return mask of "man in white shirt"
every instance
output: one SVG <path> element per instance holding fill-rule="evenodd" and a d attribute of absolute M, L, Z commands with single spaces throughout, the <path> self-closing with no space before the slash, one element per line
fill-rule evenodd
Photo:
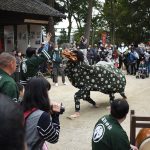
<path fill-rule="evenodd" d="M 129 73 L 129 69 L 127 59 L 128 51 L 128 47 L 126 46 L 125 45 L 122 41 L 120 48 L 119 46 L 117 51 L 119 56 L 119 68 L 118 66 L 119 70 L 121 68 L 123 63 L 124 63 L 125 66 L 127 71 L 127 75 Z"/>

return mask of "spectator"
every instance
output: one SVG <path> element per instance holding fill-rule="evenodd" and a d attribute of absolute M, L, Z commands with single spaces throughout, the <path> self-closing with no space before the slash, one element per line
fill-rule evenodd
<path fill-rule="evenodd" d="M 16 69 L 16 61 L 15 57 L 8 53 L 4 52 L 1 54 L 0 55 L 0 92 L 10 97 L 13 101 L 17 102 L 18 101 L 19 93 L 17 86 L 14 80 L 11 76 L 15 71 Z"/>
<path fill-rule="evenodd" d="M 24 137 L 24 127 L 23 123 L 24 119 L 23 117 L 23 113 L 18 104 L 13 102 L 10 98 L 2 94 L 0 94 L 0 123 L 1 121 L 0 130 L 0 149 L 3 150 L 25 150 Z"/>
<path fill-rule="evenodd" d="M 55 48 L 53 52 L 53 58 L 52 56 L 53 63 L 53 67 L 52 71 L 53 77 L 53 81 L 55 84 L 55 86 L 58 86 L 58 78 L 59 74 L 60 74 L 62 78 L 62 82 L 64 85 L 68 85 L 67 84 L 65 80 L 65 75 L 64 68 L 65 70 L 63 62 L 63 57 L 61 55 L 61 48 L 58 48 L 58 45 L 55 45 Z"/>
<path fill-rule="evenodd" d="M 42 41 L 40 48 L 39 48 L 37 53 L 40 54 L 41 54 L 42 50 L 43 49 L 45 44 L 46 44 L 45 40 L 43 43 Z"/>
<path fill-rule="evenodd" d="M 93 47 L 92 49 L 91 45 L 89 45 L 87 51 L 87 57 L 89 64 L 89 65 L 93 65 L 94 63 L 94 58 Z"/>
<path fill-rule="evenodd" d="M 120 124 L 124 121 L 129 110 L 129 106 L 126 100 L 122 100 L 118 99 L 116 100 L 114 100 L 111 104 L 110 115 L 106 115 L 99 119 L 94 128 L 92 140 L 92 150 L 100 150 L 98 149 L 107 150 L 129 150 L 133 149 L 134 150 L 139 150 L 134 146 L 132 144 L 131 146 L 126 133 L 123 129 Z"/>
<path fill-rule="evenodd" d="M 27 48 L 26 53 L 26 59 L 24 59 L 21 65 L 21 84 L 26 85 L 29 80 L 33 77 L 38 75 L 39 67 L 42 63 L 47 61 L 51 62 L 51 56 L 48 52 L 49 42 L 51 38 L 51 36 L 49 33 L 47 36 L 47 42 L 44 47 L 42 51 L 42 54 L 39 56 L 36 55 L 36 50 L 30 47 Z"/>
<path fill-rule="evenodd" d="M 21 81 L 20 80 L 20 66 L 22 62 L 22 60 L 23 60 L 21 51 L 18 51 L 16 55 L 15 54 L 16 62 L 16 66 L 17 64 L 16 69 L 16 70 L 14 74 L 14 80 L 17 82 Z"/>
<path fill-rule="evenodd" d="M 18 102 L 21 103 L 24 95 L 24 90 L 25 90 L 23 85 L 19 82 L 17 82 L 17 86 L 19 91 L 19 95 Z"/>
<path fill-rule="evenodd" d="M 79 46 L 80 51 L 83 53 L 84 57 L 84 61 L 88 64 L 89 64 L 87 57 L 87 39 L 83 36 L 81 36 Z"/>
<path fill-rule="evenodd" d="M 42 73 L 46 73 L 48 68 L 47 66 L 47 62 L 45 60 L 39 67 L 39 71 Z M 41 55 L 42 53 L 42 49 L 43 51 L 44 46 L 46 43 L 46 41 L 45 41 L 41 43 L 41 47 L 38 49 L 38 53 L 36 54 Z"/>
<path fill-rule="evenodd" d="M 119 46 L 117 50 L 119 57 L 119 66 L 118 67 L 120 70 L 123 64 L 123 62 L 126 68 L 127 74 L 131 73 L 129 71 L 129 66 L 127 61 L 128 53 L 128 48 L 129 47 L 125 46 L 126 45 L 122 42 L 120 46 L 120 48 Z"/>
<path fill-rule="evenodd" d="M 51 143 L 55 143 L 58 141 L 59 137 L 60 126 L 59 119 L 60 105 L 54 103 L 52 108 L 51 108 L 49 99 L 48 95 L 48 91 L 51 87 L 50 84 L 45 78 L 41 77 L 33 77 L 28 83 L 25 88 L 25 91 L 22 104 L 24 112 L 25 120 L 25 139 L 27 143 L 28 150 L 33 150 L 33 149 L 37 150 L 41 150 L 45 141 L 47 141 Z"/>

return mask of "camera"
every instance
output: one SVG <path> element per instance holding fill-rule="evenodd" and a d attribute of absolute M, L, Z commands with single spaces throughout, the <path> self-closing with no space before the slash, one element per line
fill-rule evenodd
<path fill-rule="evenodd" d="M 60 111 L 58 112 L 59 111 L 54 111 L 53 109 L 53 105 L 51 105 L 51 107 L 52 113 L 57 114 L 63 114 L 65 112 L 65 108 L 61 102 L 60 107 Z"/>
<path fill-rule="evenodd" d="M 65 108 L 61 102 L 60 110 L 59 114 L 63 114 L 65 112 Z"/>

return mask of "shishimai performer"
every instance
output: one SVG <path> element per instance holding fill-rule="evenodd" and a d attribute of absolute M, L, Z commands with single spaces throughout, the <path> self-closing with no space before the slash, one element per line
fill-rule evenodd
<path fill-rule="evenodd" d="M 40 56 L 36 55 L 36 50 L 30 47 L 27 48 L 26 53 L 26 57 L 23 61 L 21 65 L 21 78 L 20 83 L 24 85 L 28 84 L 27 83 L 27 81 L 29 81 L 32 77 L 36 76 L 39 70 L 39 65 L 43 63 L 45 60 L 45 62 L 48 61 L 51 63 L 52 54 L 51 50 L 50 52 L 48 51 L 51 38 L 52 35 L 49 32 L 47 35 L 47 43 L 45 44 L 43 49 L 42 50 Z"/>
<path fill-rule="evenodd" d="M 115 99 L 114 94 L 116 93 L 120 93 L 120 95 L 124 98 L 126 98 L 124 91 L 125 89 L 126 81 L 125 77 L 121 71 L 113 66 L 108 64 L 99 64 L 91 66 L 87 65 L 83 60 L 83 53 L 79 51 L 72 51 L 65 49 L 62 53 L 68 60 L 66 68 L 66 74 L 68 77 L 73 86 L 79 89 L 80 90 L 76 92 L 74 96 L 75 104 L 75 114 L 71 115 L 70 118 L 75 118 L 79 116 L 80 114 L 80 99 L 82 99 L 90 103 L 94 106 L 97 106 L 95 101 L 90 97 L 90 91 L 99 91 L 105 94 L 108 94 L 110 98 L 110 102 L 111 102 Z"/>

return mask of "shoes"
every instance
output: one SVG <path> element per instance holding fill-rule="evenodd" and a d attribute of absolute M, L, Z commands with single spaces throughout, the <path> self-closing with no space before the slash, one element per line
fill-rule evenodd
<path fill-rule="evenodd" d="M 67 117 L 67 118 L 72 120 L 73 119 L 80 117 L 80 113 L 78 112 L 74 113 L 74 114 Z"/>
<path fill-rule="evenodd" d="M 62 84 L 67 85 L 69 85 L 65 82 Z"/>
<path fill-rule="evenodd" d="M 58 83 L 55 83 L 55 86 L 58 86 Z"/>

